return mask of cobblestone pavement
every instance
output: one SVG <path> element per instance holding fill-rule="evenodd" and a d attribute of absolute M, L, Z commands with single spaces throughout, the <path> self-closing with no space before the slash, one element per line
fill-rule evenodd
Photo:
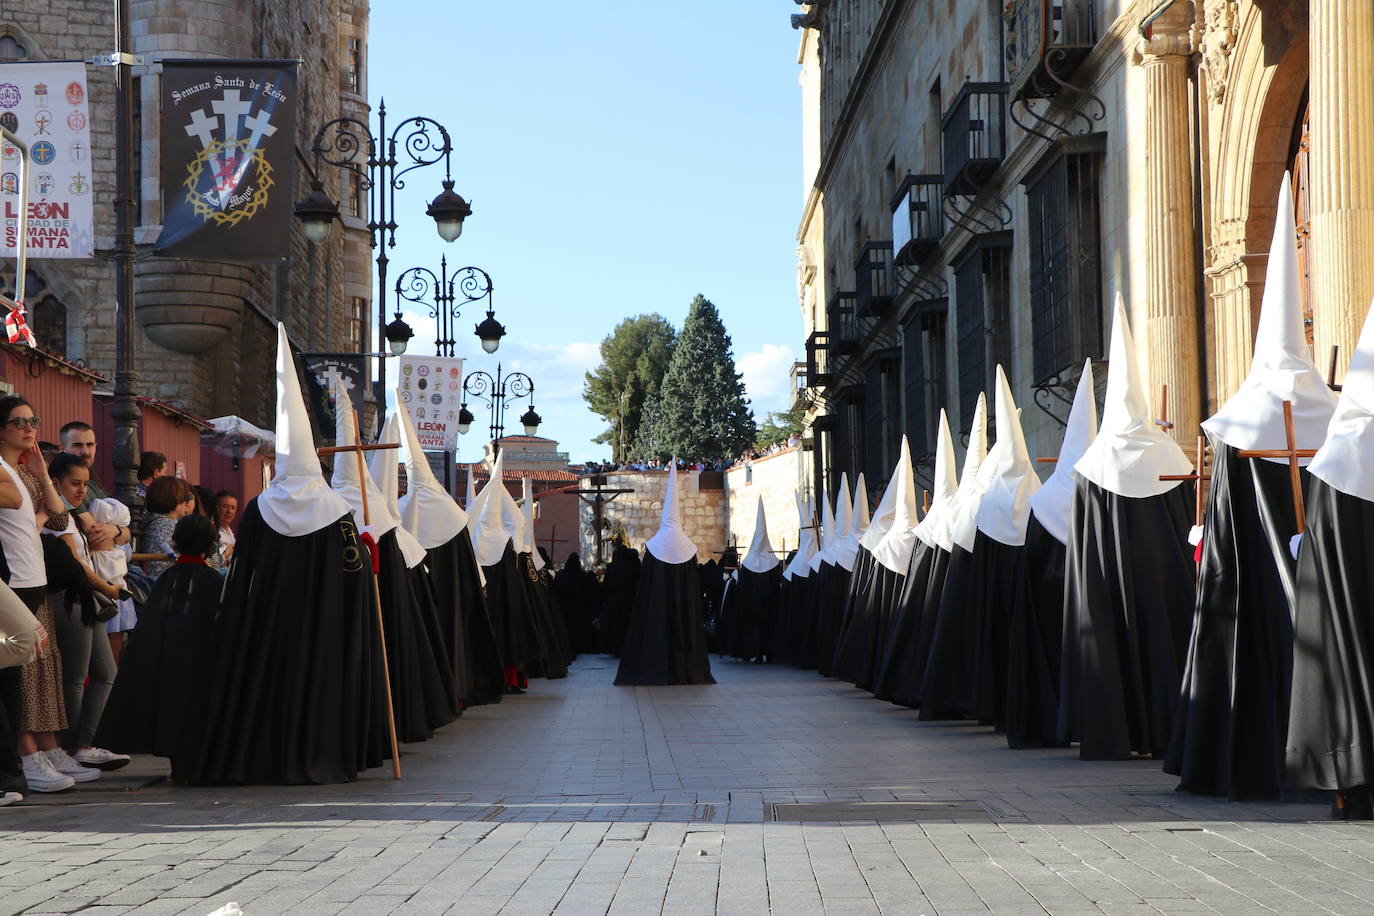
<path fill-rule="evenodd" d="M 405 748 L 405 779 L 395 782 L 382 770 L 344 786 L 207 790 L 144 784 L 159 772 L 148 760 L 82 791 L 0 810 L 0 913 L 205 914 L 232 899 L 248 914 L 643 914 L 1056 913 L 1374 913 L 1374 826 L 1329 822 L 1324 805 L 1233 804 L 1181 795 L 1154 762 L 1085 763 L 1066 750 L 1009 751 L 1000 735 L 970 724 L 932 723 L 816 674 L 715 660 L 717 687 L 615 688 L 610 659 L 580 659 L 566 681 L 534 681 L 530 694 L 470 712 L 430 742 Z M 844 809 L 814 809 L 807 823 L 775 820 L 771 804 L 847 803 Z M 899 801 L 928 803 L 900 820 L 888 820 Z"/>

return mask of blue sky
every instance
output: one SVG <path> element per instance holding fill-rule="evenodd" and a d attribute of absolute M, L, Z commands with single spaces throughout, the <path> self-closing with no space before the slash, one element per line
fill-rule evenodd
<path fill-rule="evenodd" d="M 658 311 L 679 327 L 694 294 L 701 291 L 719 307 L 758 417 L 787 405 L 787 369 L 802 348 L 802 323 L 796 300 L 794 238 L 801 211 L 800 106 L 796 59 L 799 34 L 788 26 L 795 5 L 779 0 L 706 0 L 682 5 L 640 0 L 512 3 L 468 0 L 387 0 L 371 5 L 369 98 L 387 102 L 389 126 L 403 117 L 428 114 L 453 134 L 455 188 L 475 209 L 458 241 L 444 245 L 423 210 L 439 189 L 440 166 L 412 172 L 397 204 L 398 230 L 388 285 L 407 267 L 474 264 L 494 279 L 496 313 L 509 332 L 495 358 L 482 353 L 471 328 L 484 314 L 474 305 L 462 311 L 456 336 L 468 368 L 519 368 L 534 377 L 543 434 L 559 440 L 575 460 L 609 456 L 609 448 L 590 441 L 605 426 L 581 401 L 582 373 L 598 364 L 597 345 L 623 316 Z M 434 323 L 426 313 L 404 312 L 417 333 L 412 352 L 433 353 Z M 459 448 L 460 461 L 480 454 L 479 436 L 472 432 Z"/>

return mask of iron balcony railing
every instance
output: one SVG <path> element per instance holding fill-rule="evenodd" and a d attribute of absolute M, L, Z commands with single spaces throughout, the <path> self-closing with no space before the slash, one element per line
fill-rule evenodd
<path fill-rule="evenodd" d="M 1008 89 L 1007 83 L 967 82 L 961 89 L 942 119 L 944 162 L 944 192 L 946 196 L 976 196 L 1005 158 L 1007 135 L 1006 97 Z"/>
<path fill-rule="evenodd" d="M 851 291 L 841 291 L 833 296 L 827 309 L 828 328 L 830 332 L 831 372 L 838 372 L 837 357 L 849 355 L 855 351 L 862 336 L 859 322 L 855 312 L 855 293 Z"/>
<path fill-rule="evenodd" d="M 879 318 L 885 314 L 894 300 L 892 270 L 893 250 L 891 241 L 868 241 L 862 247 L 855 263 L 855 316 L 862 319 Z"/>
<path fill-rule="evenodd" d="M 813 388 L 826 388 L 831 382 L 833 377 L 828 369 L 830 340 L 830 332 L 817 330 L 809 335 L 806 342 L 806 352 L 807 356 L 805 377 L 808 385 Z"/>
<path fill-rule="evenodd" d="M 1065 88 L 1065 82 L 1089 54 L 1096 41 L 1093 0 L 1011 0 L 1005 11 L 1007 73 L 1013 99 L 1052 98 Z"/>
<path fill-rule="evenodd" d="M 894 264 L 904 266 L 916 265 L 938 246 L 946 231 L 946 223 L 942 205 L 943 193 L 943 175 L 920 175 L 908 174 L 891 202 L 893 239 L 892 246 Z"/>

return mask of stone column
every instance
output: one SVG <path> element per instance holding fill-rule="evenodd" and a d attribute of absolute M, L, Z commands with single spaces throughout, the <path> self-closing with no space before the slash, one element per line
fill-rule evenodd
<path fill-rule="evenodd" d="M 1146 182 L 1148 206 L 1146 299 L 1143 305 L 1144 324 L 1135 333 L 1146 341 L 1151 410 L 1157 413 L 1161 386 L 1168 385 L 1168 410 L 1175 438 L 1182 444 L 1195 442 L 1205 392 L 1200 389 L 1198 342 L 1198 280 L 1191 145 L 1190 62 L 1195 49 L 1193 3 L 1180 0 L 1153 24 L 1150 37 L 1140 42 L 1138 60 L 1145 73 Z M 1133 320 L 1139 325 L 1142 309 L 1135 308 Z"/>
<path fill-rule="evenodd" d="M 1311 281 L 1316 363 L 1325 368 L 1332 345 L 1341 346 L 1338 372 L 1343 374 L 1374 296 L 1374 46 L 1374 7 L 1366 0 L 1323 0 L 1310 4 L 1311 234 Z"/>

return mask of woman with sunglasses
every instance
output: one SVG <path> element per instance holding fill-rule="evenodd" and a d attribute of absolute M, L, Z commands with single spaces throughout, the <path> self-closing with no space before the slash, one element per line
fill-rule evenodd
<path fill-rule="evenodd" d="M 192 486 L 183 479 L 172 476 L 156 477 L 149 486 L 144 504 L 150 514 L 140 542 L 140 553 L 168 555 L 167 562 L 156 561 L 147 563 L 147 573 L 154 579 L 173 564 L 175 553 L 172 543 L 172 536 L 177 520 L 195 512 L 197 506 L 196 495 Z"/>
<path fill-rule="evenodd" d="M 98 778 L 101 771 L 79 765 L 59 745 L 56 733 L 67 727 L 61 656 L 55 639 L 48 638 L 56 629 L 47 594 L 47 578 L 39 530 L 50 521 L 56 528 L 65 528 L 70 520 L 65 505 L 50 479 L 37 441 L 40 422 L 29 403 L 19 396 L 0 398 L 0 480 L 18 487 L 18 506 L 0 508 L 0 535 L 11 570 L 10 586 L 37 619 L 45 643 L 33 661 L 21 668 L 22 694 L 18 746 L 29 790 L 36 792 L 56 792 Z M 0 493 L 0 506 L 7 505 Z"/>

